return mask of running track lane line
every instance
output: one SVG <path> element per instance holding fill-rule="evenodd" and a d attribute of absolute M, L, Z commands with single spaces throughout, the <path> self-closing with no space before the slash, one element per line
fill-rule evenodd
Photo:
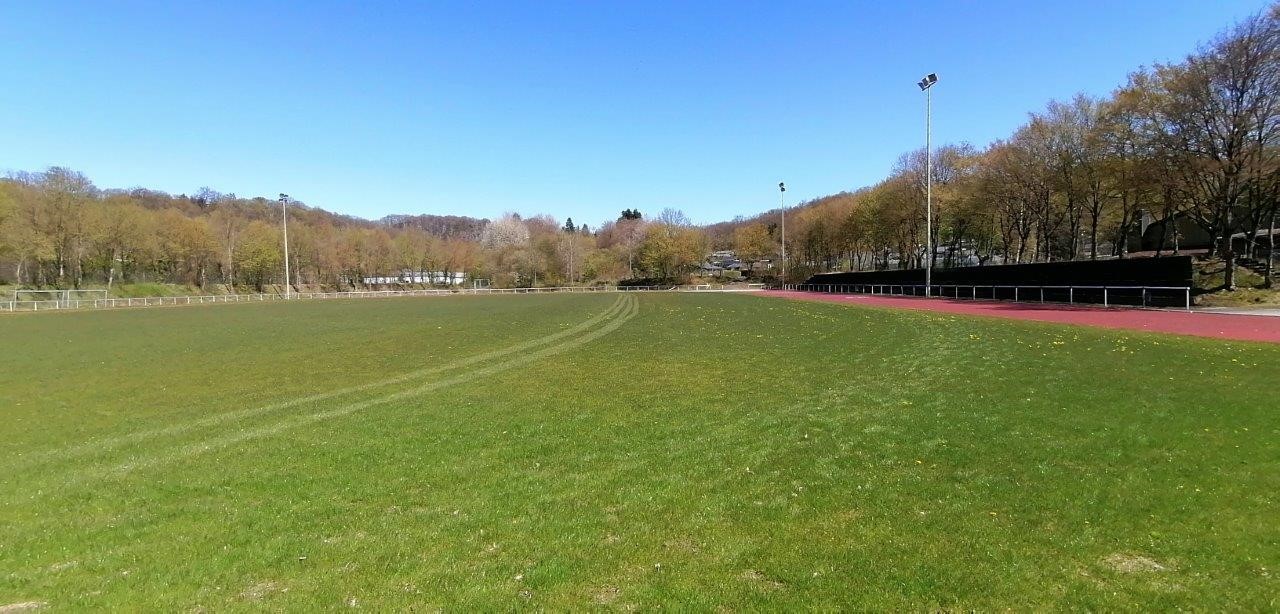
<path fill-rule="evenodd" d="M 1209 338 L 1275 343 L 1280 343 L 1280 317 L 1128 308 L 1055 305 L 998 301 L 973 301 L 941 298 L 899 297 L 853 294 L 832 294 L 790 291 L 763 291 L 761 295 L 781 298 L 885 308 L 912 309 L 946 313 L 1088 326 L 1112 329 L 1167 333 Z"/>

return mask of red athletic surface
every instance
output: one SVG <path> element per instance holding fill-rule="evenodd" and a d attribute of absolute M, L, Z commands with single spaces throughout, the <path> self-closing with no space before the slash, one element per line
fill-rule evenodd
<path fill-rule="evenodd" d="M 1111 307 L 1075 306 L 988 301 L 975 301 L 934 298 L 834 294 L 788 291 L 765 291 L 764 295 L 794 299 L 880 307 L 913 309 L 962 314 L 1082 325 L 1117 329 L 1159 332 L 1215 338 L 1280 343 L 1280 317 Z"/>

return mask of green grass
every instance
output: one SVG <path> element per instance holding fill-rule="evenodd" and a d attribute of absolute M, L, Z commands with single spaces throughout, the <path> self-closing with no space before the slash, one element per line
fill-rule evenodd
<path fill-rule="evenodd" d="M 1280 594 L 1280 419 L 1274 390 L 1280 378 L 1280 347 L 716 294 L 635 296 L 601 294 L 334 301 L 17 315 L 0 318 L 0 453 L 0 604 L 43 601 L 51 609 L 209 610 L 312 609 L 566 609 L 656 607 L 679 609 L 912 609 L 1273 610 Z"/>

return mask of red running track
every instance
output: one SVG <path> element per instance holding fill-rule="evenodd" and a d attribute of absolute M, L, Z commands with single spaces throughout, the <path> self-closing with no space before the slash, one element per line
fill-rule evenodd
<path fill-rule="evenodd" d="M 1280 317 L 1271 316 L 1175 311 L 1129 308 L 1055 305 L 990 301 L 975 301 L 935 298 L 834 294 L 788 291 L 764 291 L 763 295 L 793 299 L 892 308 L 901 308 L 970 315 L 1082 325 L 1115 329 L 1158 332 L 1224 339 L 1280 343 Z"/>

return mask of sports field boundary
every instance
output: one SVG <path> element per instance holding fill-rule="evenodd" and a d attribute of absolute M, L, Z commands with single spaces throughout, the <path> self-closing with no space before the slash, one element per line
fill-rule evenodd
<path fill-rule="evenodd" d="M 525 288 L 476 288 L 323 292 L 293 293 L 287 296 L 275 293 L 175 296 L 155 297 L 20 301 L 16 300 L 0 301 L 0 313 L 41 313 L 89 310 L 234 304 L 270 303 L 285 301 L 425 297 L 549 294 L 664 292 L 729 293 L 758 292 L 766 290 L 765 284 L 748 284 L 744 286 L 714 287 L 704 284 L 679 286 L 570 286 Z"/>
<path fill-rule="evenodd" d="M 1088 326 L 1101 328 L 1163 333 L 1219 339 L 1273 343 L 1280 343 L 1280 318 L 1270 316 L 1193 312 L 1132 307 L 1109 307 L 1059 304 L 1017 303 L 1002 301 L 853 294 L 840 294 L 777 290 L 762 292 L 762 296 L 878 308 L 908 309 L 976 316 Z"/>

